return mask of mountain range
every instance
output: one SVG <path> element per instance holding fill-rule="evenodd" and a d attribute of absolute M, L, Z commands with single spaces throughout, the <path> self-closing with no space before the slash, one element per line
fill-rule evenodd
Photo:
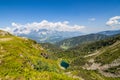
<path fill-rule="evenodd" d="M 50 30 L 44 29 L 34 30 L 30 30 L 32 31 L 28 34 L 20 33 L 19 34 L 17 29 L 16 28 L 13 32 L 14 35 L 17 35 L 22 37 L 26 37 L 34 40 L 40 43 L 47 43 L 45 42 L 53 43 L 53 44 L 66 39 L 79 36 L 83 35 L 87 35 L 86 34 L 79 31 L 62 31 Z M 106 35 L 107 36 L 111 36 L 117 34 L 119 34 L 120 32 L 120 30 L 112 30 L 110 31 L 104 31 L 96 33 L 97 34 Z"/>
<path fill-rule="evenodd" d="M 46 43 L 44 42 L 54 43 L 65 39 L 68 38 L 80 35 L 84 34 L 83 33 L 76 31 L 71 32 L 67 31 L 56 31 L 52 30 L 54 31 L 45 29 L 41 29 L 37 31 L 34 30 L 32 31 L 28 34 L 17 34 L 18 36 L 31 38 L 31 39 L 35 40 L 40 43 Z M 16 33 L 15 30 L 14 33 Z"/>
<path fill-rule="evenodd" d="M 77 46 L 81 44 L 85 44 L 90 43 L 96 41 L 102 40 L 111 36 L 113 36 L 119 34 L 120 34 L 120 30 L 114 30 L 112 31 L 104 31 L 96 33 L 88 34 L 75 37 L 65 39 L 55 43 L 56 45 L 64 49 L 66 49 Z"/>

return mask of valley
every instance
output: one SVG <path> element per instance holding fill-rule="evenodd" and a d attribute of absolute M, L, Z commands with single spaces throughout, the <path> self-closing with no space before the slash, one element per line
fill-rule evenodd
<path fill-rule="evenodd" d="M 74 45 L 75 46 L 68 49 L 67 50 L 63 48 L 63 50 L 62 51 L 57 48 L 59 47 L 54 48 L 53 54 L 55 52 L 54 56 L 55 55 L 59 57 L 57 58 L 62 58 L 62 59 L 67 61 L 70 65 L 70 67 L 67 67 L 69 68 L 65 70 L 67 71 L 66 74 L 67 74 L 79 77 L 86 80 L 119 80 L 120 74 L 119 64 L 120 54 L 120 36 L 119 34 L 115 34 L 115 35 L 110 37 L 110 36 L 105 38 L 101 40 L 90 42 L 84 41 L 86 42 L 82 44 L 78 44 L 76 47 L 73 42 L 70 43 Z M 52 49 L 50 45 L 49 47 L 47 45 L 47 47 L 43 45 L 44 48 L 49 48 L 50 47 L 52 51 Z M 90 74 L 89 76 L 86 74 Z M 77 39 L 75 39 L 75 40 L 79 40 Z M 69 43 L 69 41 L 66 42 Z M 73 38 L 74 40 L 74 36 Z"/>
<path fill-rule="evenodd" d="M 39 43 L 39 44 L 35 41 L 24 37 L 20 37 L 12 35 L 10 33 L 8 34 L 0 34 L 0 79 L 3 80 L 9 80 L 7 79 L 14 80 L 18 80 L 16 79 L 25 80 L 29 79 L 32 80 L 119 80 L 120 74 L 120 53 L 120 34 L 109 37 L 105 37 L 105 35 L 102 39 L 101 34 L 98 38 L 94 33 L 95 37 L 91 37 L 92 42 L 88 42 L 89 37 L 83 37 L 87 39 L 86 40 L 85 43 L 79 44 L 74 46 L 70 46 L 72 47 L 68 49 L 63 49 L 59 47 L 59 46 L 55 44 L 45 43 Z M 80 40 L 82 39 L 78 37 L 78 38 L 74 40 Z M 2 33 L 6 33 L 8 32 L 2 31 L 0 32 Z M 73 41 L 71 44 L 74 45 Z M 90 35 L 92 34 L 88 35 L 86 36 L 92 36 Z M 95 41 L 92 40 L 96 39 L 95 40 Z"/>
<path fill-rule="evenodd" d="M 0 80 L 120 80 L 120 0 L 0 0 L 0 58 Z"/>

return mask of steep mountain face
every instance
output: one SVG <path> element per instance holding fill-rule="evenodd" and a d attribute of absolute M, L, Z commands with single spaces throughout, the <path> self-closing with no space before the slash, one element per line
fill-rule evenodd
<path fill-rule="evenodd" d="M 67 31 L 58 31 L 52 30 L 54 31 L 45 29 L 41 29 L 37 31 L 35 30 L 32 31 L 28 34 L 16 34 L 16 35 L 24 37 L 27 37 L 37 41 L 38 42 L 42 43 L 47 42 L 54 43 L 65 39 L 68 38 L 81 35 L 83 34 L 80 32 L 75 31 L 71 32 Z M 16 30 L 13 32 L 16 33 Z"/>
<path fill-rule="evenodd" d="M 58 60 L 50 57 L 51 55 L 51 53 L 47 53 L 41 46 L 34 41 L 26 38 L 18 37 L 12 35 L 7 32 L 1 31 L 0 32 L 0 79 L 3 80 L 55 80 L 53 79 L 62 80 L 76 80 L 61 73 L 63 73 L 58 65 L 59 61 Z"/>
<path fill-rule="evenodd" d="M 66 49 L 77 46 L 81 44 L 85 44 L 89 43 L 100 40 L 107 38 L 108 36 L 100 34 L 87 34 L 89 35 L 84 35 L 76 37 L 66 39 L 62 41 L 56 43 L 56 45 L 64 49 Z"/>
<path fill-rule="evenodd" d="M 110 31 L 104 31 L 97 33 L 100 34 L 111 36 L 113 35 L 120 34 L 120 30 L 112 30 Z"/>

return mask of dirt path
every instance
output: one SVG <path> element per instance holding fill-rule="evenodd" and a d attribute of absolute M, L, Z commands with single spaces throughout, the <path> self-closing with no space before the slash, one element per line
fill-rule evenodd
<path fill-rule="evenodd" d="M 80 80 L 84 80 L 84 79 L 78 76 L 74 75 L 70 72 L 68 72 L 64 73 L 70 77 L 75 78 Z"/>
<path fill-rule="evenodd" d="M 103 53 L 106 49 L 102 49 L 102 51 L 100 48 L 100 50 L 88 55 L 84 56 L 85 58 L 93 56 L 96 56 L 94 57 L 98 56 Z M 110 48 L 120 44 L 120 41 L 117 42 L 107 48 Z M 113 52 L 117 50 L 119 49 L 114 50 Z"/>
<path fill-rule="evenodd" d="M 99 53 L 99 51 L 96 51 L 95 53 L 84 56 L 85 58 L 90 57 L 96 55 L 100 54 Z"/>

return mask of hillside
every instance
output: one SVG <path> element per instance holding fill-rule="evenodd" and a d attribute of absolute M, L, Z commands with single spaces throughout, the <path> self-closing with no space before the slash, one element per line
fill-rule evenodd
<path fill-rule="evenodd" d="M 50 57 L 50 53 L 48 53 L 38 44 L 35 41 L 25 38 L 14 36 L 8 33 L 9 32 L 0 31 L 0 80 L 74 80 L 74 78 L 69 77 L 63 74 L 63 72 L 60 68 L 58 64 L 59 63 L 57 59 L 55 61 L 54 59 Z M 75 80 L 77 80 L 76 78 Z"/>
<path fill-rule="evenodd" d="M 0 37 L 5 36 L 13 36 L 11 34 L 5 31 L 0 30 Z"/>
<path fill-rule="evenodd" d="M 39 43 L 42 47 L 48 51 L 48 52 L 59 53 L 62 51 L 64 50 L 59 47 L 53 44 L 49 43 Z"/>
<path fill-rule="evenodd" d="M 107 77 L 120 77 L 120 42 L 119 40 L 117 41 L 113 44 L 109 46 L 102 48 L 89 55 L 85 56 L 85 59 L 87 59 L 87 62 L 84 67 L 85 68 L 88 70 L 96 70 L 101 74 Z"/>
<path fill-rule="evenodd" d="M 92 42 L 101 40 L 107 38 L 108 36 L 101 34 L 87 34 L 89 35 L 84 35 L 76 37 L 66 39 L 62 41 L 56 43 L 56 45 L 64 49 L 66 49 L 70 48 L 75 47 L 81 44 L 87 44 Z"/>
<path fill-rule="evenodd" d="M 61 54 L 57 54 L 58 57 L 66 60 L 70 63 L 70 66 L 68 70 L 69 71 L 71 72 L 72 70 L 72 74 L 74 74 L 78 76 L 81 76 L 83 79 L 88 80 L 119 80 L 120 78 L 120 62 L 119 64 L 120 60 L 120 35 L 115 35 L 117 36 L 107 38 L 107 39 L 102 40 L 94 42 L 87 44 L 78 45 L 77 47 L 71 48 L 65 51 L 61 52 Z"/>

